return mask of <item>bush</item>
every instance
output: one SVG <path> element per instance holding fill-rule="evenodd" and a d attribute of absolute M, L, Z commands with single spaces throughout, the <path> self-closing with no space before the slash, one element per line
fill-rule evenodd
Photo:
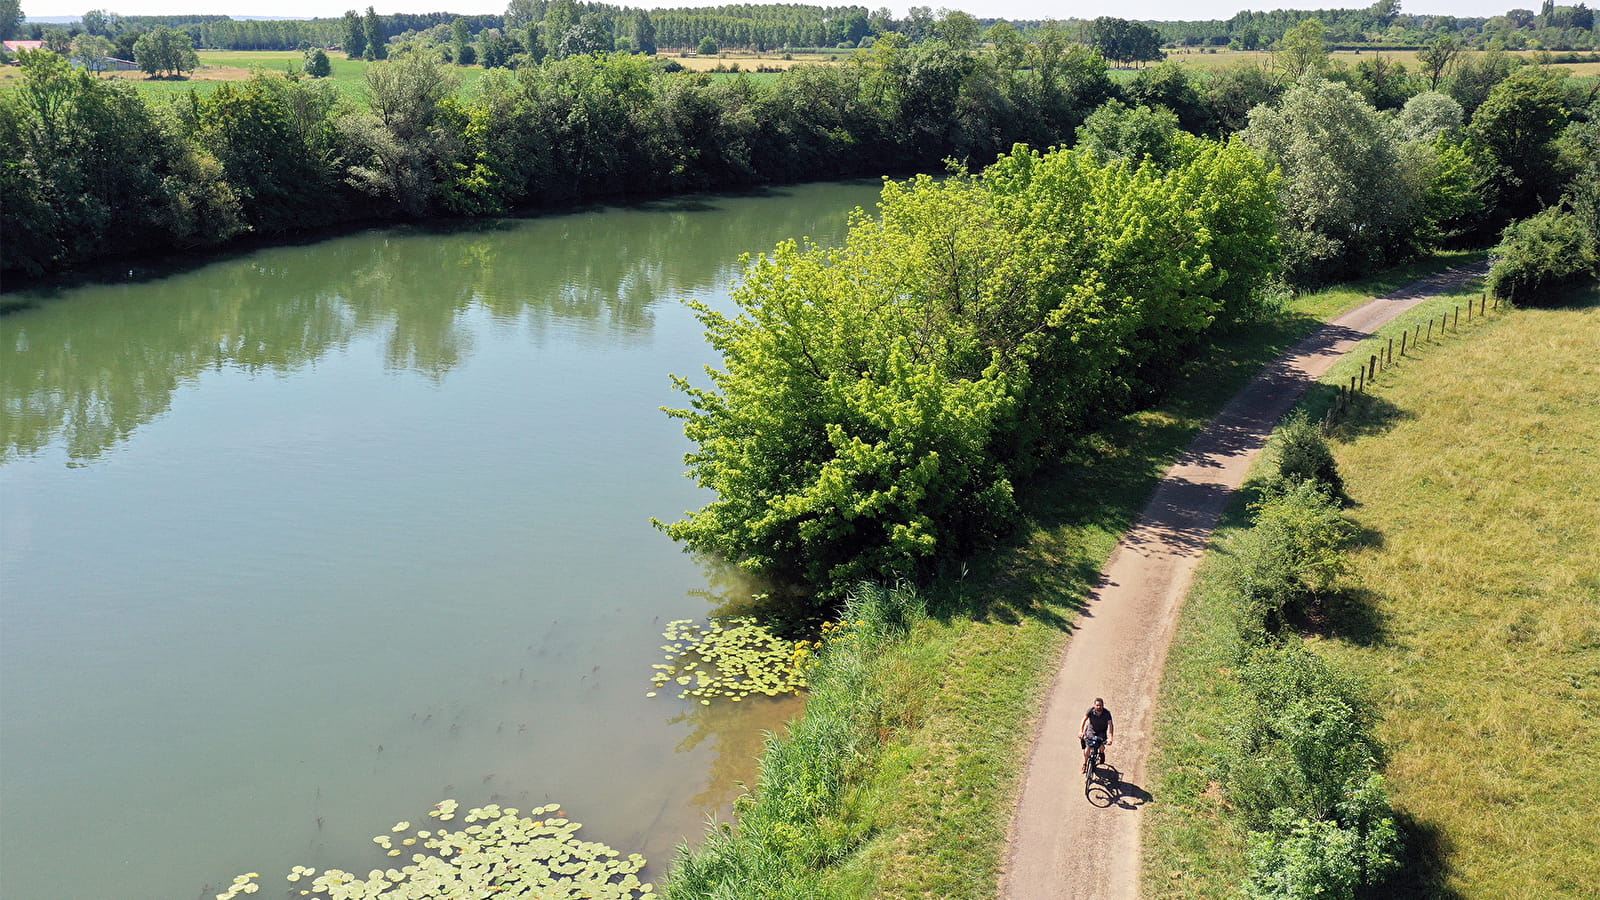
<path fill-rule="evenodd" d="M 1333 454 L 1319 426 L 1311 421 L 1303 411 L 1297 411 L 1285 420 L 1275 436 L 1277 447 L 1277 473 L 1271 487 L 1281 492 L 1301 482 L 1310 482 L 1320 487 L 1331 497 L 1343 502 L 1348 500 Z"/>
<path fill-rule="evenodd" d="M 1597 257 L 1596 236 L 1572 211 L 1563 207 L 1553 207 L 1508 226 L 1494 251 L 1495 261 L 1489 275 L 1487 285 L 1490 293 L 1519 305 L 1541 305 L 1553 289 L 1600 276 Z"/>
<path fill-rule="evenodd" d="M 1373 771 L 1379 749 L 1368 733 L 1376 718 L 1359 682 L 1332 669 L 1320 656 L 1298 644 L 1253 650 L 1239 672 L 1248 701 L 1240 705 L 1228 726 L 1228 741 L 1217 771 L 1226 796 L 1248 826 L 1259 829 L 1269 827 L 1274 810 L 1289 809 L 1298 817 L 1320 819 L 1335 815 L 1349 792 L 1363 785 Z"/>
<path fill-rule="evenodd" d="M 1285 488 L 1269 494 L 1256 505 L 1255 524 L 1241 536 L 1234 547 L 1236 560 L 1232 574 L 1238 598 L 1239 632 L 1242 646 L 1249 647 L 1283 631 L 1291 619 L 1319 608 L 1349 568 L 1343 552 L 1353 535 L 1353 525 L 1344 517 L 1339 504 L 1317 481 L 1285 482 Z"/>
<path fill-rule="evenodd" d="M 331 63 L 325 51 L 318 47 L 306 52 L 303 64 L 303 71 L 308 75 L 315 78 L 323 78 L 331 76 Z"/>
<path fill-rule="evenodd" d="M 1101 167 L 1090 152 L 1015 150 L 978 176 L 918 179 L 884 188 L 881 220 L 857 218 L 842 249 L 786 244 L 750 264 L 736 293 L 737 316 L 695 305 L 723 365 L 706 390 L 677 379 L 693 408 L 672 410 L 698 448 L 686 458 L 698 482 L 718 492 L 712 504 L 665 529 L 689 546 L 824 594 L 862 579 L 914 577 L 990 542 L 1014 521 L 1013 483 L 1043 457 L 1126 402 L 1141 380 L 1171 368 L 1204 329 L 1235 319 L 1275 259 L 1273 185 L 1260 160 L 1238 143 L 1197 143 L 1188 161 L 1170 172 L 1124 164 Z"/>
<path fill-rule="evenodd" d="M 1244 895 L 1254 900 L 1354 900 L 1363 888 L 1373 887 L 1398 866 L 1396 854 L 1398 835 L 1391 816 L 1382 817 L 1370 828 L 1365 829 L 1327 820 L 1292 819 L 1285 814 L 1270 831 L 1253 834 L 1250 853 L 1251 873 Z"/>

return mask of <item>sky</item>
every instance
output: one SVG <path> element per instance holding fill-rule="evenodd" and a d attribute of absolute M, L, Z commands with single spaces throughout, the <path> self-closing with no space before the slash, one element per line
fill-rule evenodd
<path fill-rule="evenodd" d="M 1164 20 L 1227 19 L 1240 10 L 1363 8 L 1372 0 L 1283 0 L 1276 2 L 1241 0 L 1121 0 L 1115 3 L 1092 0 L 933 0 L 923 3 L 883 2 L 879 0 L 854 0 L 871 10 L 886 5 L 902 17 L 908 5 L 958 9 L 979 17 L 1002 17 L 1011 19 L 1084 18 L 1111 15 L 1129 19 Z M 417 13 L 446 11 L 463 14 L 503 13 L 505 0 L 265 0 L 228 0 L 226 5 L 207 0 L 21 0 L 24 14 L 31 17 L 76 16 L 96 7 L 125 15 L 224 13 L 235 16 L 312 17 L 340 17 L 346 9 L 374 6 L 380 14 L 400 12 Z M 1511 8 L 1536 8 L 1535 0 L 1402 0 L 1402 11 L 1409 13 L 1483 17 L 1499 15 Z M 615 0 L 616 4 L 648 8 L 712 6 L 733 0 L 707 0 L 681 3 L 670 0 Z M 844 5 L 844 0 L 799 0 L 817 5 Z"/>

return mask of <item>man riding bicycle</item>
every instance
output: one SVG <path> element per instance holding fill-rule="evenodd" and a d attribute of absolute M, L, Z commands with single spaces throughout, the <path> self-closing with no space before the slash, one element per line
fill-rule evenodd
<path fill-rule="evenodd" d="M 1111 711 L 1105 707 L 1103 698 L 1095 698 L 1092 707 L 1088 710 L 1080 727 L 1080 744 L 1084 749 L 1084 761 L 1082 771 L 1087 773 L 1092 749 L 1096 746 L 1109 746 L 1114 735 L 1114 727 Z"/>

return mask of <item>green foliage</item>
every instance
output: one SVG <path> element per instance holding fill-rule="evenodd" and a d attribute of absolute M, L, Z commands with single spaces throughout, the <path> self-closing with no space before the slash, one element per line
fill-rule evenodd
<path fill-rule="evenodd" d="M 1217 771 L 1225 796 L 1244 824 L 1255 832 L 1251 838 L 1251 877 L 1245 894 L 1252 898 L 1356 897 L 1361 889 L 1376 886 L 1397 866 L 1398 838 L 1382 777 L 1377 772 L 1379 749 L 1370 733 L 1377 717 L 1355 681 L 1332 670 L 1320 656 L 1297 644 L 1255 650 L 1239 673 L 1246 694 L 1235 709 Z"/>
<path fill-rule="evenodd" d="M 1108 59 L 1120 63 L 1160 60 L 1164 58 L 1159 34 L 1147 24 L 1102 15 L 1090 23 L 1087 32 L 1088 43 Z"/>
<path fill-rule="evenodd" d="M 1336 821 L 1294 818 L 1285 810 L 1273 820 L 1273 829 L 1252 835 L 1250 855 L 1251 874 L 1244 893 L 1251 900 L 1352 900 L 1365 895 L 1400 865 L 1397 855 L 1400 840 L 1391 816 L 1382 815 L 1366 829 L 1347 826 Z M 1375 775 L 1367 792 L 1381 794 L 1381 778 Z"/>
<path fill-rule="evenodd" d="M 141 70 L 151 75 L 162 75 L 177 76 L 198 68 L 198 57 L 193 48 L 191 38 L 186 32 L 173 30 L 163 26 L 158 26 L 138 38 L 133 47 L 135 61 Z"/>
<path fill-rule="evenodd" d="M 1277 107 L 1262 106 L 1252 110 L 1245 139 L 1282 168 L 1286 278 L 1296 285 L 1317 284 L 1368 271 L 1411 253 L 1417 236 L 1417 199 L 1408 182 L 1392 123 L 1344 85 L 1309 76 L 1292 86 Z"/>
<path fill-rule="evenodd" d="M 125 81 L 96 78 L 48 50 L 19 53 L 23 70 L 22 84 L 15 90 L 0 93 L 0 184 L 7 198 L 0 221 L 5 268 L 37 273 L 112 253 L 178 246 L 205 246 L 225 240 L 242 229 L 236 196 L 213 157 L 179 138 L 175 121 L 154 114 Z"/>
<path fill-rule="evenodd" d="M 342 47 L 349 59 L 364 58 L 367 44 L 366 32 L 362 18 L 355 10 L 349 10 L 343 15 L 344 35 Z"/>
<path fill-rule="evenodd" d="M 1269 828 L 1275 810 L 1287 808 L 1300 817 L 1319 819 L 1335 816 L 1350 790 L 1366 783 L 1379 752 L 1369 733 L 1375 717 L 1355 681 L 1332 670 L 1322 658 L 1304 647 L 1293 644 L 1255 649 L 1238 672 L 1248 700 L 1230 713 L 1227 748 L 1217 770 L 1224 792 L 1247 826 L 1259 830 Z"/>
<path fill-rule="evenodd" d="M 708 390 L 675 378 L 693 406 L 673 411 L 698 449 L 686 457 L 695 478 L 718 493 L 712 504 L 665 529 L 691 547 L 823 592 L 868 576 L 914 575 L 991 540 L 1013 521 L 1013 483 L 1036 459 L 1108 413 L 1108 400 L 1128 396 L 1145 367 L 1162 365 L 1218 319 L 1243 308 L 1273 261 L 1271 178 L 1242 145 L 1196 146 L 1190 161 L 1168 172 L 1125 164 L 1100 167 L 1089 152 L 1016 150 L 979 176 L 925 177 L 884 187 L 881 219 L 856 218 L 845 246 L 837 251 L 788 243 L 747 266 L 736 317 L 696 304 L 710 342 L 724 359 Z"/>
<path fill-rule="evenodd" d="M 1551 294 L 1557 288 L 1600 276 L 1600 249 L 1594 228 L 1570 208 L 1553 207 L 1508 226 L 1494 252 L 1495 260 L 1486 285 L 1491 293 L 1520 305 L 1543 305 L 1554 300 Z"/>
<path fill-rule="evenodd" d="M 1353 526 L 1344 518 L 1338 502 L 1317 481 L 1282 481 L 1283 487 L 1269 494 L 1256 506 L 1254 524 L 1240 539 L 1232 575 L 1239 601 L 1239 628 L 1241 640 L 1246 646 L 1281 632 L 1293 619 L 1322 605 L 1348 568 L 1344 552 L 1353 534 Z"/>
<path fill-rule="evenodd" d="M 1288 75 L 1291 80 L 1299 79 L 1308 74 L 1319 75 L 1328 71 L 1330 63 L 1325 37 L 1327 29 L 1319 19 L 1307 19 L 1285 32 L 1274 47 L 1277 52 L 1276 62 Z"/>
<path fill-rule="evenodd" d="M 1491 177 L 1492 200 L 1497 203 L 1500 222 L 1523 217 L 1558 200 L 1565 180 L 1557 164 L 1556 139 L 1570 119 L 1560 74 L 1538 67 L 1524 67 L 1495 86 L 1484 103 L 1474 112 L 1468 131 L 1473 150 L 1482 157 Z"/>
<path fill-rule="evenodd" d="M 709 36 L 705 36 L 700 41 L 697 48 L 697 53 L 702 56 L 714 56 L 721 50 L 717 42 Z"/>
<path fill-rule="evenodd" d="M 411 821 L 399 822 L 388 832 L 372 839 L 390 857 L 400 857 L 410 848 L 410 863 L 398 868 L 374 868 L 364 877 L 332 867 L 321 872 L 296 864 L 285 878 L 292 890 L 307 881 L 295 894 L 329 900 L 451 900 L 488 896 L 532 896 L 556 900 L 646 900 L 657 896 L 652 884 L 641 882 L 637 875 L 647 862 L 636 853 L 624 858 L 608 846 L 575 838 L 581 824 L 570 821 L 555 803 L 535 808 L 523 815 L 518 809 L 490 805 L 467 812 L 462 830 L 414 829 Z M 239 876 L 216 900 L 232 900 L 241 894 L 256 894 L 260 889 L 258 872 Z M 428 815 L 443 822 L 454 820 L 459 804 L 453 799 L 437 804 Z"/>
<path fill-rule="evenodd" d="M 1153 108 L 1146 106 L 1129 107 L 1117 100 L 1109 100 L 1087 118 L 1075 135 L 1078 145 L 1095 153 L 1101 161 L 1124 159 L 1137 163 L 1147 159 L 1157 166 L 1167 167 L 1176 151 L 1175 143 L 1178 130 L 1178 116 L 1165 108 Z"/>
<path fill-rule="evenodd" d="M 1275 484 L 1278 491 L 1287 490 L 1301 482 L 1310 482 L 1335 499 L 1343 501 L 1348 499 L 1331 449 L 1320 427 L 1303 412 L 1297 411 L 1289 416 L 1275 433 L 1276 463 Z"/>
<path fill-rule="evenodd" d="M 332 66 L 326 51 L 320 48 L 314 48 L 306 52 L 302 69 L 306 74 L 314 78 L 326 78 L 332 74 Z"/>
<path fill-rule="evenodd" d="M 260 74 L 245 83 L 220 85 L 208 98 L 191 100 L 197 111 L 195 124 L 202 140 L 216 155 L 233 190 L 241 199 L 251 227 L 265 233 L 290 233 L 320 219 L 319 210 L 332 188 L 332 128 L 329 119 L 337 97 L 323 84 Z"/>

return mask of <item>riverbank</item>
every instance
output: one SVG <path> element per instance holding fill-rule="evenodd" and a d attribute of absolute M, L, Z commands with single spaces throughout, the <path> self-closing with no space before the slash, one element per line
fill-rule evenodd
<path fill-rule="evenodd" d="M 1078 456 L 1060 461 L 1017 492 L 1027 520 L 1005 547 L 974 562 L 965 574 L 933 585 L 926 594 L 930 615 L 876 664 L 875 679 L 892 702 L 856 725 L 868 735 L 849 764 L 838 802 L 811 826 L 819 833 L 840 835 L 837 853 L 803 864 L 804 888 L 778 896 L 911 898 L 931 895 L 976 900 L 994 896 L 1020 777 L 1033 733 L 1032 725 L 1055 660 L 1107 556 L 1147 500 L 1155 481 L 1197 431 L 1259 368 L 1323 322 L 1365 300 L 1470 258 L 1459 253 L 1392 270 L 1380 277 L 1295 299 L 1264 319 L 1212 343 L 1196 356 L 1163 404 L 1118 421 L 1085 441 Z"/>

